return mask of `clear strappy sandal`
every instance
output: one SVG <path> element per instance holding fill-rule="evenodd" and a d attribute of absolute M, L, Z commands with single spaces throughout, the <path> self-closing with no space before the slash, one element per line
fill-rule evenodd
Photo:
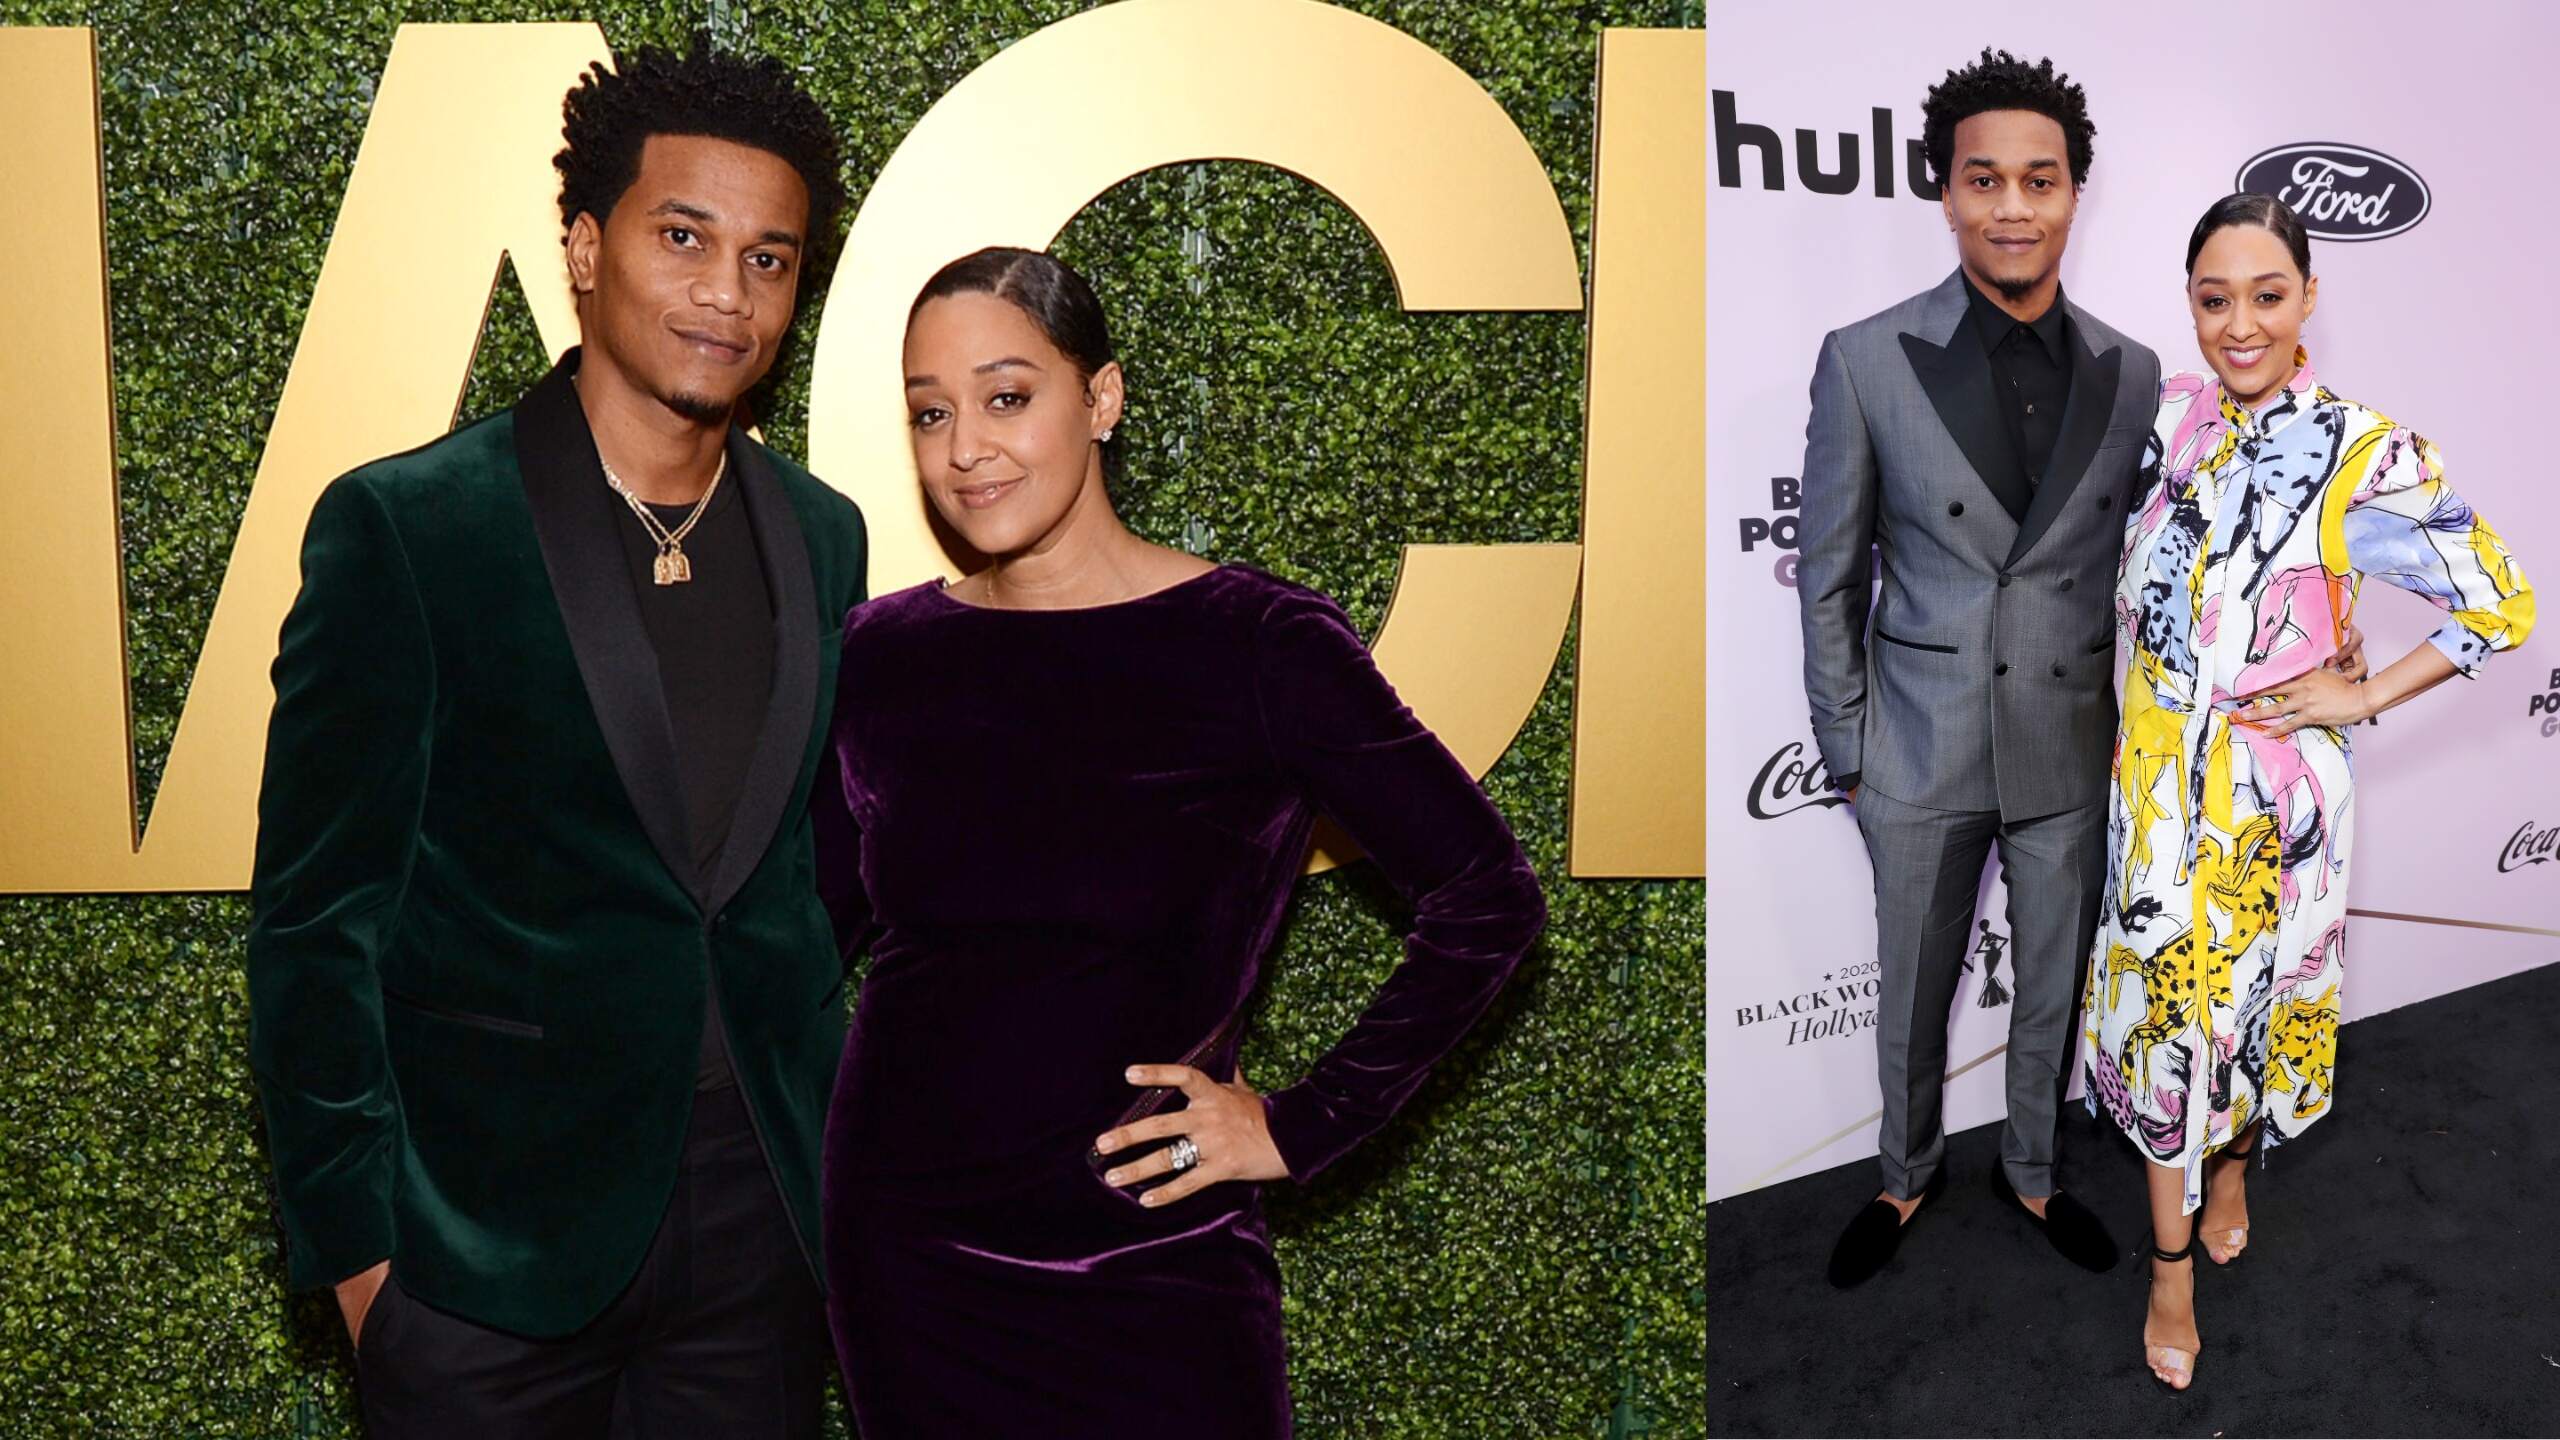
<path fill-rule="evenodd" d="M 2209 1232 L 2202 1226 L 2200 1210 L 2195 1234 L 2204 1240 L 2206 1254 L 2217 1266 L 2227 1266 L 2238 1259 L 2248 1246 L 2250 1225 L 2245 1221 L 2237 1225 L 2223 1226 Z M 2254 1138 L 2249 1148 L 2237 1150 L 2225 1149 L 2218 1158 L 2226 1158 L 2244 1168 L 2254 1151 L 2256 1142 Z M 2218 1249 L 2210 1236 L 2221 1237 L 2222 1246 Z"/>
<path fill-rule="evenodd" d="M 2174 1391 L 2183 1391 L 2193 1383 L 2198 1353 L 2184 1348 L 2150 1343 L 2147 1338 L 2148 1312 L 2146 1301 L 2146 1336 L 2144 1348 L 2145 1363 L 2155 1380 Z M 2193 1260 L 2197 1242 L 2195 1230 L 2191 1224 L 2190 1239 L 2180 1250 L 2173 1252 L 2158 1248 L 2156 1234 L 2145 1244 L 2154 1259 L 2171 1263 Z"/>

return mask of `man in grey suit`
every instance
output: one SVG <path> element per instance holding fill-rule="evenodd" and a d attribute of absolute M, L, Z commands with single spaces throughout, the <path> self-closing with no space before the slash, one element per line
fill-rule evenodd
<path fill-rule="evenodd" d="M 1996 842 L 2008 884 L 2014 994 L 2006 1067 L 2007 1119 L 1995 1185 L 2065 1256 L 2094 1271 L 2113 1266 L 2116 1248 L 2096 1215 L 2057 1190 L 2054 1147 L 2074 1014 L 2105 876 L 2107 782 L 2114 727 L 2112 595 L 2123 530 L 2159 388 L 2157 356 L 2062 297 L 2058 268 L 2090 160 L 2092 131 L 2081 90 L 2051 68 L 1988 52 L 1929 92 L 1923 141 L 1962 264 L 1935 288 L 1825 337 L 1811 390 L 1798 576 L 1808 697 L 1818 746 L 1835 784 L 1848 791 L 1874 868 L 1881 979 L 1878 1014 L 1883 1190 L 1844 1231 L 1829 1265 L 1834 1285 L 1855 1285 L 1888 1261 L 1908 1220 L 1939 1186 L 1944 1139 L 1940 1115 L 1948 1020 L 1984 863 Z M 1870 601 L 1872 551 L 1881 555 L 1881 588 Z"/>

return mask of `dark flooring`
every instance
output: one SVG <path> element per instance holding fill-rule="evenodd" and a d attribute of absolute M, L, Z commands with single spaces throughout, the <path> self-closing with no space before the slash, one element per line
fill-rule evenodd
<path fill-rule="evenodd" d="M 2092 1275 L 2065 1262 L 1988 1190 L 1998 1127 L 1982 1126 L 1950 1138 L 1946 1192 L 1916 1218 L 1889 1268 L 1852 1291 L 1831 1289 L 1822 1272 L 1837 1231 L 1878 1188 L 1871 1160 L 1728 1199 L 1707 1208 L 1708 1426 L 1710 1435 L 2560 1436 L 2560 963 L 2346 1025 L 2341 1035 L 2338 1108 L 2250 1173 L 2251 1249 L 2226 1270 L 2200 1258 L 2197 1297 L 2203 1346 L 2193 1387 L 2173 1394 L 2149 1376 L 2140 1351 L 2146 1268 L 2131 1257 L 2147 1233 L 2141 1159 L 2119 1132 L 2070 1104 L 2061 1143 L 2063 1187 L 2100 1212 L 2126 1256 L 2111 1273 Z"/>

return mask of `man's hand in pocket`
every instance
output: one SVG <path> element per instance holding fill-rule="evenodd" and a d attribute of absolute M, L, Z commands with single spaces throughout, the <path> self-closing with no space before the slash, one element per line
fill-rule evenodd
<path fill-rule="evenodd" d="M 389 1263 L 386 1259 L 337 1284 L 334 1291 L 352 1343 L 360 1337 L 364 1320 L 388 1276 Z"/>

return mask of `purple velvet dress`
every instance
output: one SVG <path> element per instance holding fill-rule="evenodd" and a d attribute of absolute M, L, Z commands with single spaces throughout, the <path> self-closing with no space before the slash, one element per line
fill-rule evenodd
<path fill-rule="evenodd" d="M 1335 605 L 1318 594 L 1247 568 L 1225 567 L 1127 603 L 1059 612 L 976 609 L 927 584 L 858 606 L 846 623 L 832 750 L 843 808 L 819 815 L 821 888 L 866 899 L 876 938 L 828 1121 L 824 1167 L 825 1260 L 835 1341 L 865 1440 L 1123 1437 L 1137 1429 L 1225 1438 L 1286 1437 L 1292 1428 L 1279 1288 L 1256 1185 L 1232 1181 L 1153 1210 L 1101 1180 L 1091 1141 L 1150 1097 L 1123 1080 L 1129 1064 L 1185 1062 L 1232 1080 L 1240 1017 L 1302 868 L 1317 811 L 1339 820 L 1415 907 L 1405 956 L 1356 1025 L 1300 1082 L 1266 1096 L 1271 1133 L 1294 1181 L 1305 1182 L 1386 1121 L 1489 1004 L 1544 922 L 1539 886 L 1507 828 L 1469 775 L 1400 703 Z"/>

